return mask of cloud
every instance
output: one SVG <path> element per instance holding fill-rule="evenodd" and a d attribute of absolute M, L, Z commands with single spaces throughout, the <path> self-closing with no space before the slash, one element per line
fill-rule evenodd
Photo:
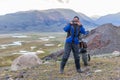
<path fill-rule="evenodd" d="M 57 0 L 58 2 L 63 3 L 69 3 L 69 0 Z"/>
<path fill-rule="evenodd" d="M 59 2 L 63 3 L 63 0 L 56 0 Z"/>

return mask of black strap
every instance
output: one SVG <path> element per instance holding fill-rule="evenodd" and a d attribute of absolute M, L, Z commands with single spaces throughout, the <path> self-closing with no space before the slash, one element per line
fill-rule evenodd
<path fill-rule="evenodd" d="M 66 38 L 68 38 L 69 36 L 71 36 L 71 27 L 70 27 L 70 30 L 67 32 L 67 35 Z M 78 32 L 78 38 L 79 38 L 81 32 L 80 31 Z M 82 25 L 78 26 L 78 30 L 80 30 L 80 28 Z M 74 32 L 74 36 L 76 34 L 76 31 Z M 72 25 L 71 25 L 72 26 Z"/>
<path fill-rule="evenodd" d="M 77 30 L 77 26 L 73 26 L 74 28 L 74 35 L 72 41 L 73 43 L 74 41 L 74 39 L 76 35 Z"/>

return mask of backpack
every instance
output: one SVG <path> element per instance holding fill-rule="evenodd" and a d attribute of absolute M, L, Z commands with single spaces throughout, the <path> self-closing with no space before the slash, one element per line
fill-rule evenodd
<path fill-rule="evenodd" d="M 79 43 L 79 47 L 82 48 L 87 48 L 87 43 L 83 41 L 82 41 L 80 42 Z"/>
<path fill-rule="evenodd" d="M 79 42 L 80 53 L 87 53 L 87 46 L 86 42 L 80 41 L 82 42 Z"/>

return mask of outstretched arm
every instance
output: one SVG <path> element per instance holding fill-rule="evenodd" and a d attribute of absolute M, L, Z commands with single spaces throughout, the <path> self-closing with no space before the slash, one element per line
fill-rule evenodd
<path fill-rule="evenodd" d="M 87 35 L 89 33 L 86 32 L 84 27 L 82 25 L 80 28 L 80 32 L 83 34 Z"/>

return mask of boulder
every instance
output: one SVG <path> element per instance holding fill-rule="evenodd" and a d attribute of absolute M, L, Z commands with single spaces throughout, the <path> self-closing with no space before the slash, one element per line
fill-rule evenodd
<path fill-rule="evenodd" d="M 42 62 L 38 57 L 36 54 L 25 54 L 20 56 L 14 60 L 11 66 L 11 70 L 13 71 L 20 70 L 32 67 L 37 65 L 42 64 Z"/>
<path fill-rule="evenodd" d="M 120 56 L 120 52 L 119 51 L 115 51 L 111 54 L 114 56 Z"/>
<path fill-rule="evenodd" d="M 57 60 L 57 58 L 63 55 L 64 51 L 64 49 L 61 49 L 57 51 L 52 53 L 49 55 L 44 57 L 43 59 L 45 60 L 49 60 L 54 59 L 52 60 Z"/>

